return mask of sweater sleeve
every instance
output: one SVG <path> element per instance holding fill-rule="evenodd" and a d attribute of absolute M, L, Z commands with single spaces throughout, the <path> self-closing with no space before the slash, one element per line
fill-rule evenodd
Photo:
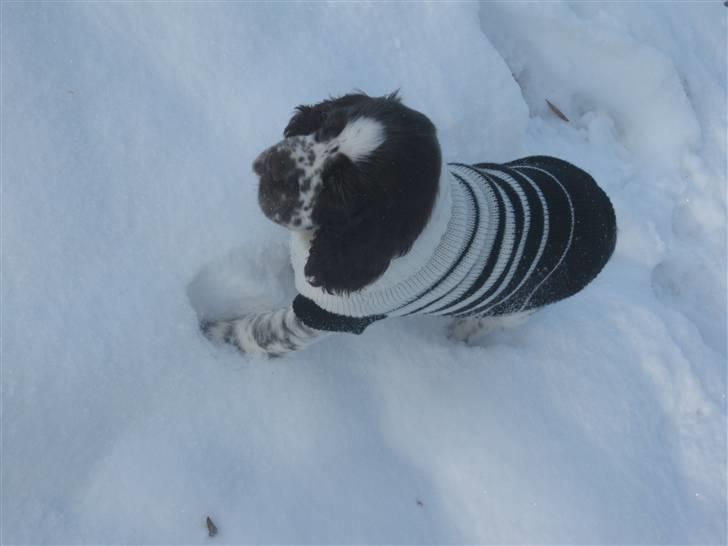
<path fill-rule="evenodd" d="M 357 334 L 361 334 L 370 324 L 379 320 L 386 318 L 386 315 L 374 315 L 363 317 L 351 317 L 330 312 L 319 307 L 314 301 L 299 294 L 295 297 L 292 305 L 294 313 L 299 320 L 309 327 L 317 330 L 333 332 L 345 332 Z"/>

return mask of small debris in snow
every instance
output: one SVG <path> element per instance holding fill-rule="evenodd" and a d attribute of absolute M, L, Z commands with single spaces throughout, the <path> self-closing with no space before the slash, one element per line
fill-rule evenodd
<path fill-rule="evenodd" d="M 213 537 L 217 535 L 218 530 L 216 526 L 213 522 L 209 516 L 208 516 L 206 520 L 207 530 L 208 528 L 209 537 Z"/>
<path fill-rule="evenodd" d="M 551 110 L 551 111 L 561 119 L 566 122 L 567 122 L 571 121 L 563 114 L 563 112 L 547 99 L 544 99 Z"/>

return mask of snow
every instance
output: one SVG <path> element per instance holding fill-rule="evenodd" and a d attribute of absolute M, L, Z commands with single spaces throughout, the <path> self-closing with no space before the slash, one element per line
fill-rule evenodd
<path fill-rule="evenodd" d="M 89 543 L 726 543 L 726 12 L 722 3 L 467 3 L 413 4 L 325 3 L 2 3 L 2 543 Z M 197 332 L 197 315 L 221 316 L 286 304 L 293 292 L 284 231 L 259 213 L 251 164 L 260 150 L 278 140 L 293 107 L 358 88 L 380 95 L 400 87 L 406 104 L 427 113 L 437 126 L 447 159 L 500 162 L 536 152 L 564 157 L 589 171 L 613 199 L 621 232 L 614 257 L 597 280 L 579 295 L 535 314 L 524 326 L 494 334 L 475 347 L 453 344 L 444 337 L 445 322 L 424 317 L 377 322 L 362 336 L 336 336 L 281 360 L 251 359 L 211 345 Z M 565 123 L 548 110 L 547 98 L 571 120 Z M 214 540 L 207 537 L 208 514 L 220 530 Z"/>

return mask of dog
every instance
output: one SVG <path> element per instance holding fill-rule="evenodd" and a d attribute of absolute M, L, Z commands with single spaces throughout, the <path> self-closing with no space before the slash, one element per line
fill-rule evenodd
<path fill-rule="evenodd" d="M 532 156 L 504 164 L 443 164 L 435 126 L 425 115 L 404 105 L 397 93 L 375 98 L 359 92 L 298 107 L 284 130 L 284 139 L 261 153 L 253 162 L 253 171 L 259 178 L 259 204 L 264 216 L 291 231 L 290 250 L 298 294 L 290 307 L 223 321 L 203 321 L 200 328 L 209 339 L 229 343 L 242 352 L 281 356 L 338 331 L 360 334 L 372 323 L 390 317 L 420 314 L 451 316 L 450 336 L 468 342 L 498 323 L 518 323 L 537 309 L 576 294 L 597 276 L 613 254 L 617 231 L 615 215 L 609 198 L 588 173 L 565 161 L 547 156 Z"/>

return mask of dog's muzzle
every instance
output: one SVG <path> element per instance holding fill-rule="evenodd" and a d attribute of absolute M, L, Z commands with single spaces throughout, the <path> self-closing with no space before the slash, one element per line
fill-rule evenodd
<path fill-rule="evenodd" d="M 276 145 L 262 152 L 255 160 L 253 164 L 253 170 L 260 178 L 258 195 L 260 208 L 266 216 L 273 221 L 282 225 L 288 226 L 294 211 L 299 203 L 299 180 L 303 173 L 301 169 L 297 168 L 290 149 L 286 146 Z"/>

